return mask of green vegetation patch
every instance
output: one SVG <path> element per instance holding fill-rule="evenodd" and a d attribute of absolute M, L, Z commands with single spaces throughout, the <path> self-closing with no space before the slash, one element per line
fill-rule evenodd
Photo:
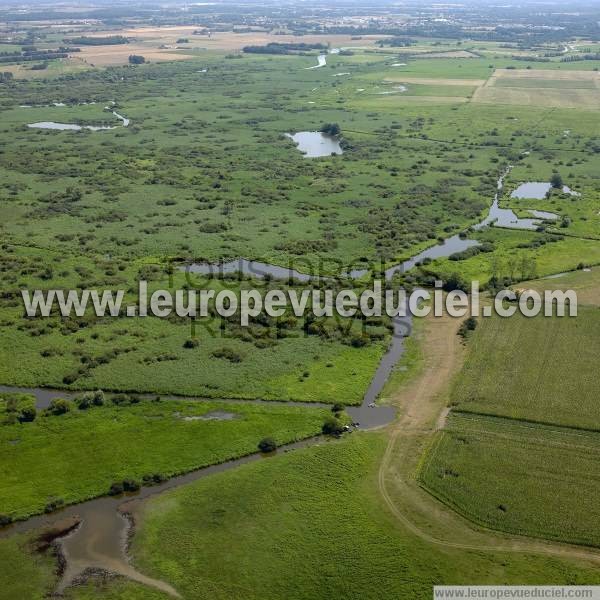
<path fill-rule="evenodd" d="M 358 432 L 342 440 L 272 458 L 203 480 L 152 499 L 142 513 L 132 550 L 137 566 L 145 572 L 168 581 L 185 597 L 219 599 L 297 598 L 316 599 L 335 597 L 354 598 L 431 598 L 433 583 L 490 583 L 499 579 L 523 582 L 560 580 L 570 577 L 577 582 L 585 578 L 585 572 L 552 559 L 503 554 L 502 559 L 489 555 L 439 550 L 409 535 L 403 527 L 398 527 L 382 504 L 377 487 L 378 464 L 385 447 L 385 435 Z"/>
<path fill-rule="evenodd" d="M 44 511 L 46 507 L 72 503 L 107 493 L 112 483 L 130 478 L 140 481 L 146 475 L 170 476 L 254 452 L 261 438 L 270 437 L 280 444 L 319 434 L 324 418 L 330 414 L 327 410 L 274 405 L 270 406 L 184 401 L 142 401 L 134 405 L 125 397 L 119 396 L 112 402 L 82 410 L 71 403 L 68 413 L 57 415 L 39 415 L 34 422 L 0 426 L 0 471 L 3 483 L 0 492 L 0 513 L 16 519 Z M 224 420 L 198 418 L 214 411 L 224 411 L 235 417 Z"/>
<path fill-rule="evenodd" d="M 459 410 L 596 430 L 600 430 L 600 416 L 598 412 L 598 399 L 600 392 L 600 381 L 597 376 L 597 361 L 600 354 L 600 313 L 595 308 L 579 307 L 578 317 L 549 318 L 540 316 L 531 319 L 518 314 L 510 318 L 493 317 L 482 319 L 470 342 L 466 362 L 454 385 L 451 395 L 452 402 Z"/>
<path fill-rule="evenodd" d="M 493 251 L 479 253 L 460 260 L 438 259 L 423 267 L 424 272 L 435 274 L 444 279 L 455 273 L 459 274 L 468 281 L 477 280 L 483 286 L 493 279 L 510 282 L 526 280 L 576 269 L 582 266 L 600 263 L 600 245 L 597 241 L 553 234 L 495 228 L 491 228 L 475 233 L 473 237 L 483 243 L 493 244 Z"/>
<path fill-rule="evenodd" d="M 521 554 L 468 552 L 431 546 L 408 534 L 403 527 L 398 527 L 382 504 L 377 487 L 377 471 L 385 446 L 385 435 L 357 433 L 339 441 L 275 456 L 199 481 L 153 498 L 138 517 L 132 552 L 137 568 L 146 574 L 169 581 L 186 599 L 243 600 L 303 598 L 317 600 L 335 597 L 377 599 L 384 597 L 430 600 L 433 584 L 493 584 L 500 580 L 528 584 L 591 584 L 597 582 L 597 571 L 546 556 L 535 557 Z M 50 557 L 31 554 L 22 539 L 0 539 L 0 556 L 10 568 L 0 569 L 0 584 L 13 598 L 43 599 L 56 581 Z M 153 600 L 164 597 L 159 592 L 124 579 L 95 579 L 67 590 L 64 597 L 74 600 L 112 599 Z"/>
<path fill-rule="evenodd" d="M 484 416 L 452 412 L 446 427 L 430 451 L 420 475 L 422 483 L 442 500 L 466 516 L 483 525 L 508 532 L 595 546 L 600 545 L 600 531 L 596 525 L 600 520 L 600 512 L 597 498 L 600 491 L 600 434 L 564 428 L 550 427 Z M 543 373 L 552 374 L 552 367 Z"/>

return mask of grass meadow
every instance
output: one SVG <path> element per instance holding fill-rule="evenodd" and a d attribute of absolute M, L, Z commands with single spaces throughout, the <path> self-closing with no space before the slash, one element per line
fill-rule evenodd
<path fill-rule="evenodd" d="M 593 525 L 600 517 L 595 499 L 600 489 L 600 433 L 577 430 L 452 411 L 448 424 L 429 451 L 420 475 L 422 483 L 441 500 L 481 525 L 513 533 L 600 547 L 600 533 Z"/>
<path fill-rule="evenodd" d="M 469 341 L 465 364 L 455 380 L 450 395 L 452 411 L 444 429 L 438 433 L 423 462 L 419 476 L 422 485 L 438 498 L 478 524 L 507 532 L 594 546 L 600 546 L 600 535 L 594 524 L 598 519 L 594 488 L 600 484 L 599 458 L 600 424 L 597 407 L 599 388 L 594 366 L 597 361 L 600 320 L 596 306 L 581 304 L 576 317 L 528 318 L 521 316 L 483 318 Z M 571 282 L 588 294 L 596 288 L 594 272 L 566 274 L 563 288 Z M 561 282 L 562 278 L 535 281 L 539 290 L 554 288 L 553 281 Z"/>
<path fill-rule="evenodd" d="M 596 308 L 579 306 L 578 317 L 547 318 L 542 316 L 531 318 L 516 315 L 510 318 L 494 317 L 483 319 L 469 343 L 469 349 L 465 364 L 454 385 L 451 395 L 451 403 L 457 410 L 600 431 L 600 419 L 597 409 L 599 385 L 594 366 L 599 351 L 600 317 Z"/>
<path fill-rule="evenodd" d="M 255 452 L 260 439 L 271 436 L 279 445 L 318 434 L 329 411 L 286 406 L 267 406 L 186 401 L 158 401 L 144 400 L 137 404 L 107 405 L 83 410 L 74 407 L 64 415 L 38 415 L 34 422 L 0 425 L 0 468 L 3 484 L 0 490 L 0 513 L 18 519 L 44 511 L 46 505 L 57 500 L 70 504 L 108 493 L 111 483 L 125 479 L 141 480 L 144 475 L 170 476 Z M 204 420 L 197 418 L 217 409 L 234 414 L 234 418 L 227 420 Z"/>
<path fill-rule="evenodd" d="M 357 433 L 344 440 L 290 453 L 205 480 L 152 500 L 139 518 L 139 532 L 132 549 L 136 564 L 157 576 L 167 578 L 185 597 L 212 598 L 322 598 L 334 595 L 350 598 L 408 597 L 429 599 L 433 583 L 489 582 L 497 578 L 510 578 L 525 582 L 542 581 L 594 581 L 595 575 L 584 569 L 550 559 L 514 555 L 494 562 L 493 555 L 437 550 L 414 538 L 391 520 L 377 495 L 376 482 L 378 462 L 385 445 L 384 435 Z"/>

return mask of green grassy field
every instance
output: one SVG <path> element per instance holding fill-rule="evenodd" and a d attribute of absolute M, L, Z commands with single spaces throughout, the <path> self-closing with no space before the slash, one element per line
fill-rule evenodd
<path fill-rule="evenodd" d="M 536 290 L 540 293 L 547 289 L 554 290 L 572 290 L 577 293 L 578 303 L 581 305 L 600 306 L 600 269 L 594 268 L 590 270 L 579 270 L 562 274 L 558 277 L 524 282 L 520 287 Z"/>
<path fill-rule="evenodd" d="M 148 504 L 132 549 L 137 565 L 172 582 L 185 597 L 210 598 L 322 598 L 334 595 L 350 598 L 408 597 L 429 599 L 433 583 L 487 582 L 499 577 L 526 582 L 552 580 L 595 581 L 593 574 L 550 559 L 510 556 L 494 563 L 493 558 L 474 553 L 438 551 L 413 538 L 393 522 L 380 503 L 376 489 L 377 464 L 385 443 L 385 437 L 377 434 L 353 434 L 350 439 L 292 453 L 217 476 L 157 498 Z"/>
<path fill-rule="evenodd" d="M 172 583 L 185 598 L 238 599 L 302 597 L 315 600 L 335 595 L 353 599 L 391 597 L 430 599 L 433 584 L 491 584 L 501 580 L 529 584 L 598 584 L 596 570 L 550 557 L 472 552 L 434 548 L 411 536 L 387 515 L 376 490 L 377 467 L 386 442 L 383 434 L 353 434 L 350 439 L 289 453 L 241 467 L 157 497 L 149 503 L 142 516 L 132 549 L 136 567 Z M 52 588 L 55 578 L 48 557 L 32 555 L 27 549 L 27 538 L 0 540 L 0 556 L 7 558 L 0 579 L 3 589 L 36 600 Z M 167 597 L 153 590 L 118 578 L 105 581 L 97 578 L 66 591 L 65 597 L 71 600 L 109 599 L 154 600 Z"/>
<path fill-rule="evenodd" d="M 583 265 L 594 265 L 600 263 L 600 245 L 597 241 L 565 236 L 541 235 L 534 232 L 493 228 L 474 233 L 473 237 L 482 242 L 490 242 L 493 246 L 493 252 L 479 253 L 475 256 L 461 260 L 438 259 L 423 268 L 424 271 L 445 278 L 454 273 L 458 273 L 468 281 L 478 280 L 482 286 L 487 284 L 491 277 L 516 281 L 527 280 L 573 270 Z"/>
<path fill-rule="evenodd" d="M 550 427 L 484 416 L 453 412 L 445 429 L 429 452 L 421 473 L 422 483 L 439 498 L 469 518 L 484 526 L 519 534 L 595 546 L 600 546 L 600 533 L 594 525 L 600 516 L 595 498 L 600 490 L 600 433 L 584 432 L 568 428 Z"/>
<path fill-rule="evenodd" d="M 600 545 L 600 535 L 593 523 L 597 522 L 594 489 L 600 480 L 598 448 L 600 425 L 597 408 L 598 381 L 593 372 L 599 350 L 597 343 L 600 323 L 597 307 L 580 305 L 577 317 L 552 318 L 498 317 L 482 319 L 470 340 L 464 367 L 455 380 L 449 397 L 453 410 L 445 427 L 432 444 L 421 467 L 420 480 L 426 489 L 467 517 L 484 526 L 509 532 L 595 546 Z M 581 272 L 565 275 L 564 288 L 573 282 L 588 293 L 597 288 L 593 273 Z M 556 288 L 552 283 L 560 278 L 533 282 L 539 291 Z"/>
<path fill-rule="evenodd" d="M 0 426 L 0 471 L 4 483 L 0 490 L 0 513 L 16 519 L 44 511 L 45 505 L 57 499 L 69 504 L 107 493 L 112 483 L 129 477 L 140 481 L 144 475 L 159 474 L 169 476 L 255 452 L 259 441 L 265 437 L 272 437 L 279 444 L 304 438 L 319 433 L 323 422 L 329 411 L 285 406 L 267 406 L 184 401 L 156 401 L 144 400 L 138 404 L 117 406 L 108 405 L 82 410 L 73 407 L 69 413 L 56 416 L 39 415 L 34 422 Z M 221 410 L 236 415 L 232 420 L 203 420 L 195 418 L 215 410 Z"/>
<path fill-rule="evenodd" d="M 543 317 L 529 318 L 516 315 L 510 318 L 495 317 L 483 319 L 469 343 L 469 352 L 463 369 L 455 382 L 451 396 L 452 403 L 458 410 L 554 424 L 572 427 L 600 430 L 600 420 L 597 409 L 598 385 L 594 367 L 599 350 L 598 346 L 600 322 L 600 316 L 595 308 L 579 307 L 578 317 L 548 318 Z"/>

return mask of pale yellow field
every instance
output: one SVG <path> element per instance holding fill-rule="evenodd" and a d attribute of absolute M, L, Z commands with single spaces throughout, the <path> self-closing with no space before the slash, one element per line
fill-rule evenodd
<path fill-rule="evenodd" d="M 434 52 L 428 53 L 426 57 L 422 58 L 476 58 L 477 56 L 469 51 L 463 50 L 454 50 L 456 51 L 438 52 Z"/>
<path fill-rule="evenodd" d="M 180 54 L 173 51 L 173 49 L 160 49 L 146 45 L 130 43 L 132 44 L 127 44 L 100 46 L 81 46 L 81 52 L 71 55 L 72 59 L 91 66 L 98 66 L 121 65 L 128 63 L 128 57 L 133 54 L 144 56 L 147 61 L 158 62 L 158 61 L 181 60 L 192 58 L 191 55 Z"/>
<path fill-rule="evenodd" d="M 476 89 L 471 102 L 489 104 L 500 104 L 562 108 L 600 109 L 600 75 L 593 71 L 573 71 L 522 69 L 497 69 L 484 85 Z M 532 87 L 525 82 L 534 80 L 552 81 L 563 82 L 573 82 L 574 86 L 579 82 L 591 82 L 597 89 L 571 89 L 567 87 Z M 510 81 L 510 87 L 495 85 L 499 80 Z M 522 88 L 519 84 L 519 79 L 523 81 Z"/>
<path fill-rule="evenodd" d="M 578 81 L 585 80 L 600 81 L 600 73 L 592 71 L 562 70 L 554 69 L 546 69 L 542 70 L 532 69 L 496 69 L 490 79 L 487 85 L 494 85 L 493 80 L 504 77 L 512 79 L 537 79 L 571 81 Z"/>
<path fill-rule="evenodd" d="M 182 26 L 178 27 L 140 28 L 126 29 L 110 33 L 114 35 L 118 34 L 142 40 L 156 40 L 160 43 L 174 44 L 178 38 L 188 38 L 190 46 L 200 45 L 205 47 L 226 50 L 238 50 L 247 45 L 262 45 L 272 42 L 287 43 L 291 42 L 318 43 L 330 43 L 333 47 L 346 46 L 368 47 L 373 46 L 374 42 L 385 37 L 380 35 L 371 35 L 363 36 L 358 40 L 354 39 L 349 35 L 330 34 L 297 36 L 291 35 L 277 35 L 267 32 L 216 32 L 209 35 L 193 35 L 194 30 L 202 30 L 202 27 L 190 26 Z M 97 35 L 109 35 L 107 33 Z"/>
<path fill-rule="evenodd" d="M 91 66 L 102 66 L 127 64 L 129 55 L 134 54 L 142 55 L 149 61 L 185 60 L 193 56 L 184 53 L 186 49 L 223 51 L 239 51 L 246 45 L 263 45 L 273 42 L 287 43 L 292 42 L 317 43 L 329 44 L 333 47 L 348 46 L 374 48 L 375 41 L 387 36 L 364 36 L 359 40 L 354 40 L 348 35 L 308 35 L 304 36 L 284 35 L 277 35 L 267 32 L 223 32 L 194 34 L 194 31 L 203 31 L 203 27 L 193 26 L 175 26 L 171 27 L 146 27 L 94 32 L 88 35 L 92 37 L 104 37 L 112 35 L 122 35 L 133 40 L 130 44 L 106 46 L 81 46 L 81 52 L 73 55 L 74 59 Z M 187 42 L 178 44 L 177 39 L 186 38 Z M 181 53 L 175 52 L 179 48 Z"/>
<path fill-rule="evenodd" d="M 594 90 L 576 89 L 570 90 L 564 89 L 517 88 L 486 86 L 477 89 L 472 98 L 472 102 L 490 104 L 500 104 L 547 107 L 568 108 L 600 109 L 600 91 Z"/>
<path fill-rule="evenodd" d="M 450 79 L 438 78 L 416 77 L 402 77 L 389 77 L 384 80 L 386 82 L 397 83 L 407 83 L 446 86 L 465 86 L 478 87 L 485 84 L 487 80 L 467 79 Z"/>

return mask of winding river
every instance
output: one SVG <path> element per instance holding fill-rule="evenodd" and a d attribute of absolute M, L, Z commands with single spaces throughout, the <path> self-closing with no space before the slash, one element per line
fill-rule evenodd
<path fill-rule="evenodd" d="M 143 487 L 133 497 L 101 497 L 70 506 L 49 515 L 40 515 L 15 523 L 0 531 L 0 537 L 40 529 L 66 519 L 76 519 L 80 525 L 56 541 L 66 562 L 57 590 L 59 594 L 90 569 L 120 574 L 136 581 L 156 588 L 176 598 L 179 594 L 168 583 L 145 576 L 133 567 L 127 553 L 128 540 L 140 503 L 149 497 L 208 476 L 267 458 L 259 452 L 247 456 L 193 471 L 152 487 Z M 367 429 L 386 425 L 395 418 L 395 408 L 388 406 L 375 406 L 376 401 L 391 373 L 403 354 L 403 338 L 410 333 L 411 316 L 393 318 L 394 333 L 387 351 L 382 358 L 360 406 L 346 409 L 358 427 Z M 194 273 L 209 274 L 216 272 L 231 273 L 239 271 L 254 277 L 294 278 L 301 282 L 307 282 L 320 277 L 262 262 L 241 259 L 220 265 L 198 263 L 183 267 Z M 385 273 L 386 279 L 391 279 L 395 273 L 407 271 L 426 258 L 445 257 L 478 244 L 476 240 L 462 238 L 456 234 L 445 241 L 387 269 Z M 521 228 L 535 228 L 536 219 L 518 219 L 512 211 L 497 207 L 505 179 L 510 167 L 499 178 L 493 203 L 486 218 L 473 228 L 477 230 L 492 224 Z M 80 392 L 39 388 L 25 388 L 10 386 L 0 386 L 0 390 L 34 394 L 39 409 L 47 407 L 51 399 L 58 395 L 71 398 Z M 317 437 L 283 446 L 276 452 L 286 452 L 324 442 L 322 437 Z M 270 401 L 213 399 L 220 403 L 258 403 L 268 405 Z M 348 277 L 358 279 L 370 274 L 365 268 L 347 272 Z M 293 404 L 311 407 L 330 407 L 327 403 L 297 402 Z M 176 396 L 161 396 L 162 400 L 192 398 Z M 156 395 L 136 394 L 141 398 L 150 398 Z"/>
<path fill-rule="evenodd" d="M 254 260 L 240 258 L 231 261 L 219 263 L 192 263 L 180 268 L 189 272 L 206 275 L 229 274 L 239 272 L 247 276 L 261 278 L 267 276 L 277 279 L 295 279 L 302 284 L 321 277 L 314 273 L 307 274 L 290 267 L 284 267 Z M 536 218 L 519 218 L 512 209 L 499 208 L 499 202 L 504 185 L 504 180 L 513 167 L 509 166 L 499 177 L 496 183 L 497 188 L 493 198 L 493 202 L 485 218 L 471 228 L 477 231 L 489 226 L 516 229 L 534 230 L 541 225 L 541 219 L 552 219 L 558 217 L 552 213 L 541 211 L 530 211 Z M 421 263 L 426 259 L 444 258 L 472 247 L 480 245 L 477 240 L 455 235 L 436 245 L 432 246 L 409 258 L 384 270 L 385 280 L 391 280 L 396 273 L 405 273 Z M 369 269 L 362 268 L 348 270 L 345 275 L 353 279 L 361 279 L 370 274 Z M 312 265 L 303 263 L 301 259 L 297 264 L 312 269 Z"/>

